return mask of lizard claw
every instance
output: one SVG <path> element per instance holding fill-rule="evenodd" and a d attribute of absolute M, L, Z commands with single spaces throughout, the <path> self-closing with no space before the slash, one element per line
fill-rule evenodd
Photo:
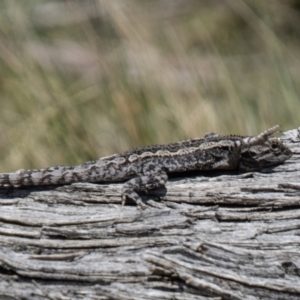
<path fill-rule="evenodd" d="M 149 207 L 148 205 L 144 203 L 137 193 L 133 191 L 124 191 L 122 195 L 122 206 L 124 206 L 126 202 L 127 198 L 128 198 L 134 201 L 139 208 L 143 210 Z"/>

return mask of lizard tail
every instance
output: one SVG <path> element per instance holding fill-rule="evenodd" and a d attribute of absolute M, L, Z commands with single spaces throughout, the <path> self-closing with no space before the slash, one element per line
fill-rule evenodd
<path fill-rule="evenodd" d="M 85 172 L 81 169 L 76 171 L 76 167 L 57 166 L 44 169 L 34 170 L 19 170 L 13 173 L 4 173 L 0 174 L 0 187 L 8 187 L 13 186 L 15 187 L 24 186 L 51 185 L 66 184 L 77 182 L 84 181 L 86 176 Z"/>

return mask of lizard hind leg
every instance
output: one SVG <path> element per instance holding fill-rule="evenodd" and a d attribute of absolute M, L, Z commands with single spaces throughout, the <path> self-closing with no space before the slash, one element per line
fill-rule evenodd
<path fill-rule="evenodd" d="M 279 125 L 276 125 L 264 131 L 256 136 L 252 136 L 246 137 L 243 138 L 243 143 L 249 147 L 257 145 L 262 145 L 269 141 L 275 133 L 279 131 Z"/>
<path fill-rule="evenodd" d="M 163 186 L 164 186 L 168 179 L 167 173 L 163 171 L 157 167 L 152 168 L 154 169 L 149 170 L 148 168 L 148 172 L 144 172 L 139 176 L 133 178 L 126 182 L 123 187 L 122 194 L 122 205 L 126 204 L 125 203 L 127 198 L 132 200 L 142 209 L 148 208 L 148 205 L 144 204 L 141 198 L 137 193 L 142 191 L 147 192 L 148 190 Z"/>

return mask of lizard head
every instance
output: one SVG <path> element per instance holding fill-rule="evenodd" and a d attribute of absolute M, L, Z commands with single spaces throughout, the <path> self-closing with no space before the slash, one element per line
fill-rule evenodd
<path fill-rule="evenodd" d="M 270 138 L 269 140 L 261 145 L 246 146 L 242 148 L 241 153 L 241 157 L 239 165 L 239 169 L 243 171 L 251 171 L 260 169 L 274 165 L 279 164 L 283 162 L 292 156 L 291 150 L 280 141 L 276 138 Z"/>

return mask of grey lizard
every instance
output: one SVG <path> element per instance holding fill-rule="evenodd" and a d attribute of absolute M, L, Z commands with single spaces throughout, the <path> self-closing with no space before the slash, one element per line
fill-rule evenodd
<path fill-rule="evenodd" d="M 292 151 L 277 138 L 271 136 L 278 131 L 279 126 L 277 125 L 255 136 L 240 136 L 236 135 L 222 136 L 211 133 L 202 138 L 198 138 L 170 144 L 148 146 L 135 149 L 126 152 L 105 157 L 73 167 L 63 166 L 50 167 L 45 169 L 31 170 L 20 170 L 13 173 L 0 173 L 0 187 L 40 186 L 45 185 L 60 185 L 78 182 L 90 182 L 125 181 L 122 192 L 122 204 L 124 204 L 127 198 L 131 199 L 142 208 L 146 207 L 138 193 L 166 185 L 168 174 L 176 172 L 216 170 L 232 170 L 251 171 L 282 163 L 292 155 Z"/>

